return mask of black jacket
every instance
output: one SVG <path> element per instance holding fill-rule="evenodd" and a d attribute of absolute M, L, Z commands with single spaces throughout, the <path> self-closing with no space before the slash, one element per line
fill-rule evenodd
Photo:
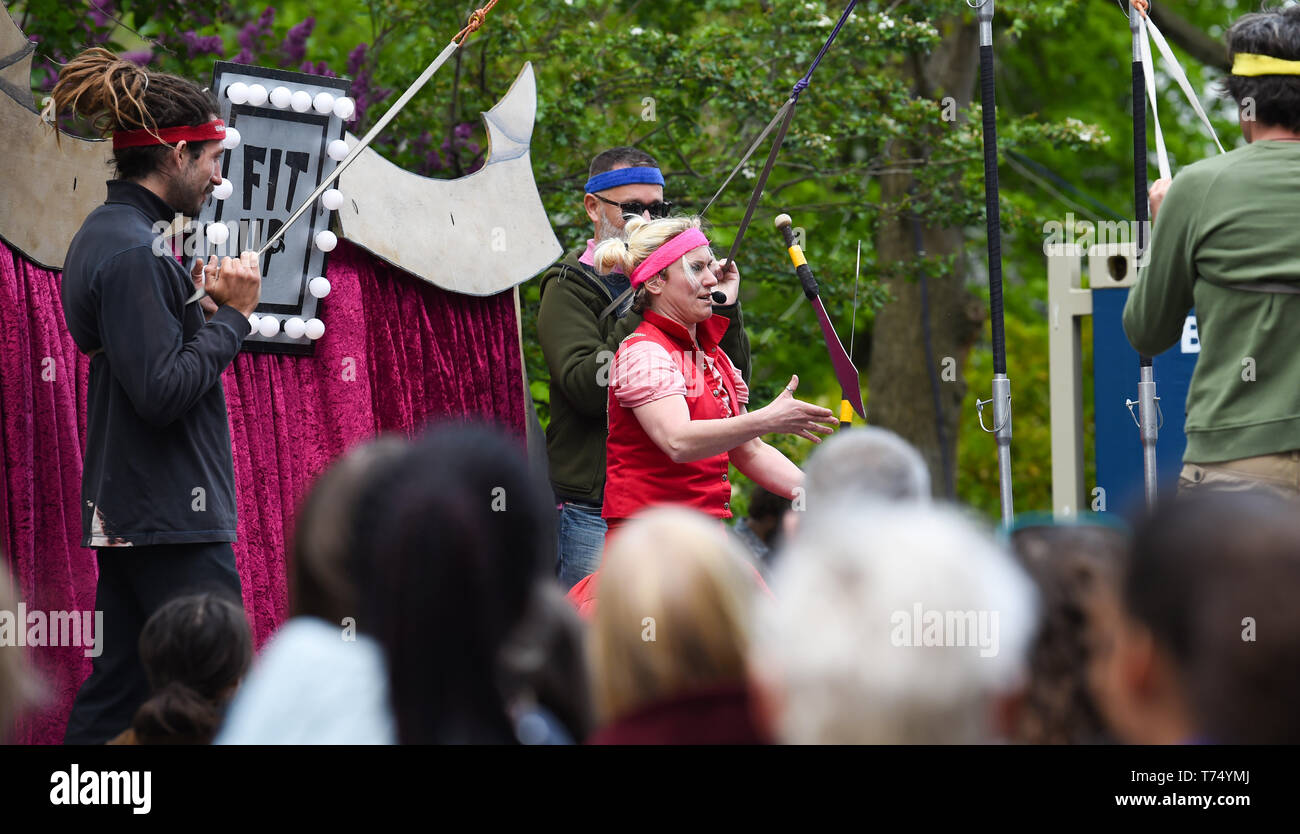
<path fill-rule="evenodd" d="M 91 355 L 87 399 L 87 432 L 82 491 L 83 547 L 236 541 L 235 484 L 227 414 L 221 378 L 251 328 L 245 316 L 225 305 L 206 323 L 200 305 L 184 303 L 195 289 L 187 270 L 162 246 L 155 253 L 155 242 L 176 212 L 154 193 L 130 181 L 110 181 L 107 201 L 89 215 L 70 245 L 61 282 L 66 323 L 80 351 Z"/>

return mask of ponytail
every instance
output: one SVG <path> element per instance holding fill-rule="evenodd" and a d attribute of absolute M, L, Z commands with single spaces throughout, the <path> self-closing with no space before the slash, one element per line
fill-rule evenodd
<path fill-rule="evenodd" d="M 175 743 L 209 745 L 221 723 L 222 713 L 218 707 L 184 682 L 173 680 L 154 693 L 136 712 L 132 724 L 138 743 L 143 744 Z"/>
<path fill-rule="evenodd" d="M 218 102 L 211 93 L 188 80 L 174 75 L 150 72 L 102 47 L 93 47 L 81 53 L 64 66 L 51 93 L 52 112 L 71 112 L 88 120 L 93 130 L 103 138 L 116 131 L 147 130 L 161 140 L 158 131 L 164 128 L 202 125 L 219 112 Z M 145 176 L 158 167 L 164 155 L 175 146 L 164 143 L 152 146 L 115 149 L 114 159 L 120 178 L 135 179 Z M 192 143 L 191 153 L 196 159 L 203 143 Z"/>

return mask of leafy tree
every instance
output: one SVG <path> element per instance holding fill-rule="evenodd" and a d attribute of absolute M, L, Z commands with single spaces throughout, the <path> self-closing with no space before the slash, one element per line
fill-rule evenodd
<path fill-rule="evenodd" d="M 993 514 L 998 506 L 993 444 L 974 421 L 973 396 L 988 396 L 987 268 L 984 256 L 980 108 L 973 100 L 977 41 L 974 11 L 963 2 L 877 2 L 860 3 L 803 94 L 780 157 L 740 254 L 746 315 L 754 352 L 753 403 L 767 402 L 795 372 L 801 376 L 800 396 L 837 408 L 839 393 L 814 319 L 770 221 L 783 210 L 802 228 L 828 311 L 867 379 L 869 418 L 902 434 L 924 451 L 941 490 L 954 483 L 961 498 Z M 578 246 L 591 234 L 579 197 L 590 157 L 608 146 L 633 143 L 653 153 L 667 172 L 670 197 L 687 212 L 702 208 L 808 67 L 843 8 L 842 0 L 700 0 L 690 3 L 590 0 L 519 3 L 501 0 L 478 31 L 376 142 L 376 149 L 400 165 L 429 176 L 458 177 L 483 164 L 488 148 L 478 113 L 493 106 L 526 61 L 534 62 L 540 95 L 531 156 L 539 191 L 563 246 Z M 995 30 L 1009 366 L 1015 406 L 1014 476 L 1019 508 L 1050 507 L 1043 225 L 1069 211 L 1093 219 L 1131 214 L 1129 32 L 1121 6 L 1096 0 L 999 4 Z M 157 69 L 206 81 L 217 58 L 351 78 L 359 106 L 353 132 L 362 133 L 464 24 L 474 4 L 379 0 L 329 6 L 295 0 L 268 5 L 200 0 L 179 6 L 159 0 L 89 0 L 82 7 L 49 0 L 25 0 L 9 7 L 14 18 L 39 45 L 32 81 L 39 101 L 53 84 L 57 64 L 91 44 L 105 44 Z M 1162 3 L 1169 35 L 1207 60 L 1236 3 Z M 1176 88 L 1161 76 L 1161 111 L 1171 152 L 1179 164 L 1206 156 L 1208 140 L 1183 115 Z M 718 247 L 729 245 L 765 153 L 763 146 L 708 212 Z M 547 420 L 547 370 L 535 338 L 536 281 L 522 285 L 525 357 L 539 414 Z M 1184 60 L 1194 83 L 1203 84 L 1218 72 Z M 810 444 L 781 437 L 777 444 L 800 460 Z M 1211 110 L 1226 137 L 1232 114 L 1220 106 Z M 920 225 L 925 256 L 917 258 L 912 218 Z M 927 362 L 922 311 L 928 309 L 931 360 Z M 941 375 L 946 359 L 961 372 L 951 381 Z M 858 241 L 862 244 L 860 280 L 854 278 Z"/>

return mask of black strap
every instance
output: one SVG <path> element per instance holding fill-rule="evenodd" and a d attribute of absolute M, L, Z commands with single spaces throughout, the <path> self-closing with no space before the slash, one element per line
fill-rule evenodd
<path fill-rule="evenodd" d="M 729 266 L 732 262 L 763 193 L 763 190 L 773 168 L 794 113 L 797 96 L 792 95 L 785 105 L 787 109 L 762 171 L 752 193 L 742 220 L 726 257 L 726 262 Z"/>
<path fill-rule="evenodd" d="M 623 304 L 625 300 L 631 296 L 636 289 L 631 287 L 624 291 L 602 310 L 597 319 L 602 320 L 609 315 Z"/>
<path fill-rule="evenodd" d="M 705 215 L 713 204 L 734 178 L 742 169 L 769 133 L 781 123 L 787 110 L 791 105 L 789 98 L 777 112 L 756 138 L 713 196 L 698 214 Z"/>

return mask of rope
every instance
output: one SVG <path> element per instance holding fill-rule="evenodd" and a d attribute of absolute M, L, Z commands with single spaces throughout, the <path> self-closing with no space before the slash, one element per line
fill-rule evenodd
<path fill-rule="evenodd" d="M 1184 71 L 1155 22 L 1147 13 L 1150 6 L 1149 0 L 1129 0 L 1129 4 L 1141 14 L 1140 26 L 1142 61 L 1146 69 L 1146 93 L 1152 108 L 1157 147 L 1157 161 L 1160 167 L 1162 178 L 1171 178 L 1163 136 L 1158 117 L 1153 63 L 1149 43 L 1154 42 L 1171 75 L 1179 85 L 1185 97 L 1221 153 L 1225 151 Z"/>
<path fill-rule="evenodd" d="M 452 40 L 459 45 L 471 34 L 479 29 L 485 21 L 487 13 L 495 6 L 498 0 L 489 0 L 485 6 L 474 11 L 469 16 L 467 24 Z"/>
<path fill-rule="evenodd" d="M 792 87 L 791 98 L 796 99 L 810 84 L 812 75 L 850 15 L 856 4 L 857 0 L 851 0 L 824 44 L 821 48 L 805 75 Z"/>

